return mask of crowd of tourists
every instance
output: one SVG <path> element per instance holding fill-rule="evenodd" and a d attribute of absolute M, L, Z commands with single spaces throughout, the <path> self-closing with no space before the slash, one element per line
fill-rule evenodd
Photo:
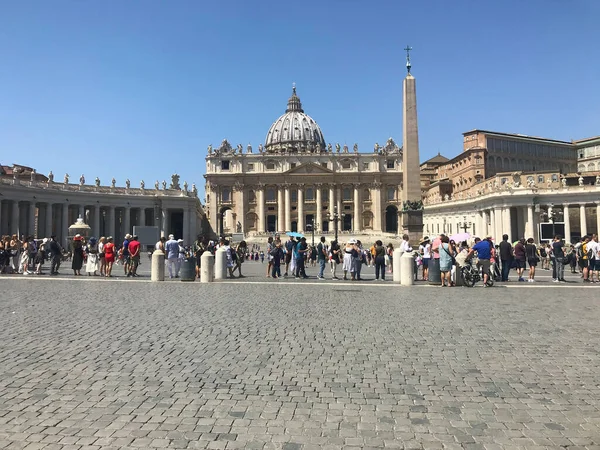
<path fill-rule="evenodd" d="M 465 272 L 488 287 L 495 281 L 508 282 L 512 270 L 519 282 L 536 283 L 536 269 L 551 270 L 553 283 L 565 282 L 564 273 L 566 269 L 579 274 L 584 283 L 600 283 L 600 245 L 596 234 L 584 236 L 580 242 L 566 245 L 561 236 L 555 236 L 552 242 L 536 245 L 533 238 L 521 239 L 511 243 L 506 234 L 500 243 L 494 243 L 491 236 L 458 241 L 441 234 L 432 239 L 426 236 L 413 246 L 406 234 L 398 245 L 402 253 L 410 252 L 414 258 L 414 280 L 428 281 L 430 265 L 435 264 L 440 273 L 441 286 L 450 287 L 464 283 Z M 264 249 L 257 244 L 248 245 L 244 240 L 234 245 L 224 237 L 214 241 L 199 235 L 191 245 L 184 245 L 184 241 L 171 235 L 156 242 L 155 248 L 165 252 L 166 268 L 170 278 L 179 278 L 183 261 L 194 255 L 196 276 L 200 277 L 201 257 L 206 252 L 213 254 L 220 248 L 226 249 L 228 277 L 245 277 L 242 272 L 243 263 L 249 261 L 266 263 L 266 277 L 273 279 L 282 278 L 308 278 L 307 267 L 315 267 L 317 279 L 362 281 L 363 266 L 374 267 L 375 280 L 384 281 L 393 268 L 394 245 L 377 240 L 369 246 L 354 238 L 340 244 L 336 239 L 329 242 L 322 236 L 315 245 L 310 245 L 304 237 L 283 239 L 278 235 L 269 238 Z M 0 240 L 0 273 L 17 273 L 25 275 L 42 275 L 47 267 L 50 275 L 58 275 L 62 265 L 69 264 L 74 276 L 81 276 L 83 271 L 89 276 L 113 277 L 114 270 L 123 270 L 123 276 L 137 277 L 142 247 L 137 236 L 127 235 L 122 243 L 115 243 L 112 237 L 87 238 L 77 235 L 72 238 L 68 249 L 64 249 L 55 237 L 36 239 L 32 237 L 3 236 Z"/>
<path fill-rule="evenodd" d="M 127 234 L 123 243 L 117 246 L 112 237 L 91 237 L 86 240 L 82 235 L 78 234 L 72 238 L 68 250 L 62 247 L 54 235 L 49 238 L 38 239 L 28 236 L 19 239 L 16 235 L 10 236 L 4 236 L 0 242 L 0 273 L 31 275 L 44 275 L 45 264 L 49 264 L 49 275 L 59 275 L 62 264 L 70 265 L 74 276 L 81 276 L 83 270 L 90 276 L 112 277 L 114 264 L 122 265 L 124 277 L 138 277 L 137 271 L 140 261 L 141 245 L 137 237 Z"/>

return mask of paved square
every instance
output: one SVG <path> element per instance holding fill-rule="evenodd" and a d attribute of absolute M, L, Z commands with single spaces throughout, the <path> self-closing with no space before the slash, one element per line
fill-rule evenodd
<path fill-rule="evenodd" d="M 592 287 L 516 286 L 482 289 L 421 287 L 403 288 L 388 284 L 278 282 L 274 283 L 153 283 L 135 280 L 2 278 L 0 282 L 0 449 L 212 448 L 335 449 L 341 448 L 476 449 L 600 448 L 600 375 L 598 291 Z"/>

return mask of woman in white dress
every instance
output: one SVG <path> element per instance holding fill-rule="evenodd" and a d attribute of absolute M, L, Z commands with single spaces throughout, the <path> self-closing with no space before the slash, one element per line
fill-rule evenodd
<path fill-rule="evenodd" d="M 355 245 L 356 241 L 354 239 L 350 239 L 346 245 L 343 252 L 343 266 L 344 280 L 347 280 L 347 275 L 350 271 L 352 281 L 354 280 L 355 266 L 353 263 L 353 257 L 356 253 Z"/>
<path fill-rule="evenodd" d="M 98 276 L 99 263 L 98 252 L 98 245 L 97 241 L 95 237 L 90 237 L 87 248 L 87 254 L 86 271 L 88 274 L 88 276 L 95 275 L 93 276 Z"/>

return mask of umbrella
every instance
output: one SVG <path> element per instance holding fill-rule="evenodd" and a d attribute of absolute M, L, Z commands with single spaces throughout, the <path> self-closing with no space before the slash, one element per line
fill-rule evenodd
<path fill-rule="evenodd" d="M 460 232 L 462 233 L 458 233 L 449 237 L 449 239 L 454 241 L 457 242 L 461 242 L 469 240 L 471 237 L 471 235 L 469 233 L 465 232 Z"/>
<path fill-rule="evenodd" d="M 293 237 L 300 238 L 304 237 L 304 235 L 300 233 L 296 232 L 289 232 L 288 231 L 287 236 Z"/>

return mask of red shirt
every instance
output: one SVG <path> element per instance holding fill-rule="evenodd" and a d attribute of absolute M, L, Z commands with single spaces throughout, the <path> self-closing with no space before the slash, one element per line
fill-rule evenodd
<path fill-rule="evenodd" d="M 139 241 L 133 240 L 131 242 L 130 240 L 128 247 L 129 253 L 131 256 L 135 256 L 139 255 L 139 251 L 140 245 Z"/>

